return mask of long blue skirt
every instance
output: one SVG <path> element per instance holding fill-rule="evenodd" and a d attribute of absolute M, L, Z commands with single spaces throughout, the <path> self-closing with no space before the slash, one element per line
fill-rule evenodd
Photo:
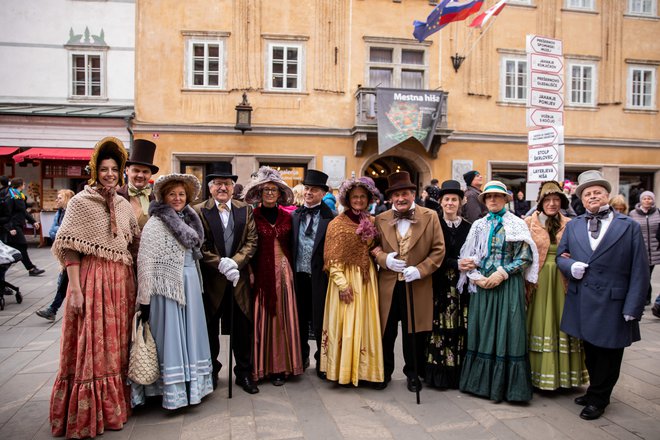
<path fill-rule="evenodd" d="M 162 406 L 167 409 L 174 409 L 200 403 L 202 398 L 213 391 L 212 382 L 212 365 L 199 275 L 190 251 L 187 251 L 184 265 L 184 284 L 186 305 L 182 306 L 173 300 L 157 295 L 151 296 L 150 317 L 150 326 L 156 344 L 161 373 L 161 377 L 153 385 L 143 386 L 132 384 L 132 406 L 143 404 L 146 396 L 155 396 L 162 395 Z"/>

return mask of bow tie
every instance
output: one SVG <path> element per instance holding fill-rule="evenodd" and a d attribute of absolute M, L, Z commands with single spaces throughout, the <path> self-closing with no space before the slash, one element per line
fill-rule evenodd
<path fill-rule="evenodd" d="M 305 230 L 305 236 L 312 236 L 314 232 L 313 226 L 314 220 L 313 216 L 320 211 L 321 206 L 319 205 L 310 208 L 305 206 L 302 207 L 300 211 L 300 223 L 304 222 L 308 214 L 312 216 L 309 221 Z"/>
<path fill-rule="evenodd" d="M 310 208 L 305 206 L 301 207 L 300 211 L 300 215 L 303 216 L 309 214 L 313 215 L 320 211 L 321 206 L 319 205 Z"/>
<path fill-rule="evenodd" d="M 588 229 L 592 238 L 597 239 L 599 236 L 601 228 L 601 220 L 607 218 L 608 218 L 611 208 L 599 212 L 594 214 L 588 211 L 586 212 L 585 216 L 588 221 Z"/>
<path fill-rule="evenodd" d="M 391 225 L 395 225 L 399 220 L 405 220 L 403 219 L 410 221 L 410 223 L 415 223 L 418 221 L 414 219 L 415 209 L 411 209 L 405 212 L 401 212 L 394 210 L 393 211 L 393 220 L 391 221 Z"/>
<path fill-rule="evenodd" d="M 151 194 L 152 193 L 152 189 L 150 187 L 146 187 L 142 189 L 138 189 L 134 187 L 130 186 L 129 185 L 128 192 L 129 196 L 135 197 L 144 196 L 148 198 Z"/>

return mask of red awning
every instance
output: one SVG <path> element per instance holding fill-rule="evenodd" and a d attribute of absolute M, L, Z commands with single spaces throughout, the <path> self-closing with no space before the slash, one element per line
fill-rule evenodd
<path fill-rule="evenodd" d="M 17 164 L 27 159 L 38 160 L 69 160 L 88 161 L 93 153 L 93 149 L 61 148 L 31 148 L 12 157 Z"/>
<path fill-rule="evenodd" d="M 0 156 L 4 156 L 9 155 L 17 151 L 18 149 L 18 147 L 0 147 Z"/>

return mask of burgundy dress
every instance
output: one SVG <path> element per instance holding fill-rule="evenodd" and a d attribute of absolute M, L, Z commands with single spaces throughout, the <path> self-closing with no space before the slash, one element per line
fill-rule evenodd
<path fill-rule="evenodd" d="M 257 228 L 259 243 L 258 250 L 252 261 L 252 266 L 255 276 L 255 284 L 253 366 L 253 380 L 259 380 L 270 375 L 281 374 L 285 376 L 303 374 L 303 365 L 299 334 L 296 302 L 290 250 L 292 235 L 292 215 L 281 207 L 271 208 L 261 208 L 254 209 L 254 217 Z M 268 220 L 275 221 L 272 225 Z"/>

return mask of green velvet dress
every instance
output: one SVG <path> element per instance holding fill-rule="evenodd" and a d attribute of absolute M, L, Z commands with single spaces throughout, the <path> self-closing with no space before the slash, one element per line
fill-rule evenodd
<path fill-rule="evenodd" d="M 544 264 L 540 271 L 537 287 L 529 306 L 527 316 L 527 327 L 529 338 L 529 352 L 532 383 L 534 387 L 545 390 L 554 390 L 558 388 L 569 388 L 583 385 L 587 383 L 589 379 L 585 364 L 581 341 L 568 335 L 560 330 L 560 325 L 565 299 L 565 289 L 563 280 L 555 262 L 557 245 L 551 244 Z"/>
<path fill-rule="evenodd" d="M 532 249 L 524 241 L 506 242 L 504 228 L 499 224 L 491 235 L 490 252 L 481 264 L 480 272 L 487 277 L 497 270 L 497 266 L 502 266 L 510 277 L 493 289 L 486 290 L 478 287 L 476 292 L 471 295 L 470 300 L 467 351 L 460 378 L 460 390 L 497 401 L 529 401 L 532 397 L 532 388 L 527 350 L 527 344 L 524 283 L 523 272 L 533 261 Z"/>

